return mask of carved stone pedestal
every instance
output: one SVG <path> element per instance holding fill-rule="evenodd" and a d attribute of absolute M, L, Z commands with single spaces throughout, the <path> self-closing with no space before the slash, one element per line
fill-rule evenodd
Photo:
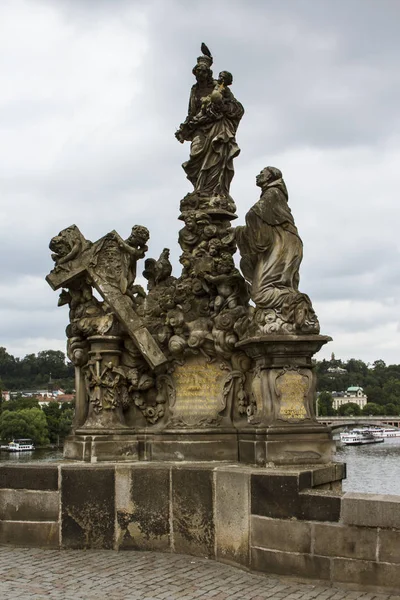
<path fill-rule="evenodd" d="M 128 429 L 125 433 L 116 433 L 111 431 L 101 432 L 97 434 L 87 434 L 81 433 L 68 436 L 64 445 L 64 459 L 96 463 L 98 462 L 121 461 L 137 461 L 145 459 L 144 444 L 140 442 L 137 435 Z"/>
<path fill-rule="evenodd" d="M 255 403 L 250 409 L 249 428 L 241 430 L 239 434 L 239 461 L 264 466 L 268 464 L 283 465 L 325 464 L 330 462 L 335 448 L 330 429 L 317 422 L 314 411 L 314 402 L 316 379 L 312 363 L 312 356 L 326 343 L 332 339 L 328 336 L 314 335 L 271 335 L 247 339 L 237 344 L 253 359 L 255 366 L 252 384 L 252 395 Z"/>
<path fill-rule="evenodd" d="M 88 338 L 90 344 L 89 359 L 84 375 L 89 399 L 88 415 L 84 425 L 77 430 L 78 434 L 81 430 L 86 433 L 125 428 L 126 426 L 122 410 L 122 405 L 119 390 L 119 376 L 115 369 L 119 364 L 121 352 L 120 347 L 121 339 L 116 336 L 93 336 Z"/>

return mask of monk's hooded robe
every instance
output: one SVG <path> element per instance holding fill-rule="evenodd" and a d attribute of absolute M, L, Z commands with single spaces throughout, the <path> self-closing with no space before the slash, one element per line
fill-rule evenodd
<path fill-rule="evenodd" d="M 244 276 L 251 285 L 251 297 L 257 307 L 268 309 L 284 310 L 287 305 L 300 300 L 305 295 L 298 293 L 299 279 L 299 269 L 303 254 L 303 245 L 298 233 L 291 211 L 288 205 L 288 195 L 285 182 L 281 178 L 271 183 L 263 192 L 259 200 L 247 213 L 245 227 L 236 227 L 236 240 L 242 257 L 240 265 Z"/>

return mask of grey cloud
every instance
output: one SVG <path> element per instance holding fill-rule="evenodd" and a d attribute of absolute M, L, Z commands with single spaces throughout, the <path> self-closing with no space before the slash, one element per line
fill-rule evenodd
<path fill-rule="evenodd" d="M 231 70 L 234 76 L 233 91 L 247 109 L 237 136 L 243 152 L 236 162 L 236 176 L 232 188 L 242 223 L 247 208 L 259 198 L 253 177 L 266 163 L 282 167 L 289 187 L 290 202 L 306 248 L 300 287 L 321 307 L 330 299 L 357 301 L 373 298 L 384 308 L 390 298 L 399 298 L 397 232 L 392 224 L 400 216 L 394 189 L 396 178 L 388 179 L 389 166 L 400 146 L 393 134 L 399 124 L 400 76 L 397 63 L 400 44 L 398 33 L 399 3 L 387 1 L 347 0 L 340 8 L 329 0 L 230 1 L 191 3 L 184 1 L 78 0 L 38 1 L 23 4 L 27 13 L 34 4 L 47 8 L 71 34 L 71 44 L 82 42 L 85 53 L 97 43 L 96 32 L 114 20 L 107 48 L 99 48 L 99 61 L 105 60 L 104 73 L 96 76 L 93 90 L 85 87 L 88 74 L 81 67 L 78 55 L 66 60 L 72 48 L 59 42 L 56 56 L 43 56 L 39 62 L 30 62 L 28 54 L 21 56 L 15 44 L 8 49 L 9 80 L 14 84 L 16 72 L 35 70 L 42 86 L 46 87 L 47 62 L 73 72 L 64 74 L 71 89 L 59 83 L 48 96 L 23 87 L 11 103 L 0 98 L 0 127 L 4 134 L 0 165 L 0 183 L 3 207 L 0 228 L 4 257 L 0 272 L 12 295 L 18 288 L 21 275 L 31 274 L 43 278 L 51 267 L 48 244 L 50 237 L 75 221 L 87 238 L 96 239 L 115 228 L 125 237 L 134 223 L 142 223 L 151 229 L 149 256 L 157 256 L 163 247 L 171 246 L 175 272 L 179 272 L 177 240 L 179 199 L 191 188 L 180 166 L 189 152 L 174 139 L 174 130 L 185 117 L 190 88 L 194 81 L 191 70 L 204 40 L 215 55 L 214 71 Z M 57 294 L 28 285 L 26 293 L 33 305 L 18 301 L 14 311 L 10 300 L 1 310 L 2 336 L 7 343 L 24 349 L 24 338 L 63 340 L 67 314 L 56 308 Z M 375 317 L 353 318 L 350 324 L 346 313 L 326 323 L 339 333 L 369 329 L 368 322 L 396 322 L 395 311 L 376 310 Z M 377 156 L 377 180 L 372 191 L 362 181 L 371 178 L 372 158 L 362 164 L 362 152 L 366 147 Z M 131 62 L 136 31 L 144 38 L 140 64 Z M 346 159 L 340 155 L 347 148 L 359 173 L 353 181 L 347 174 Z M 131 71 L 123 73 L 128 86 L 114 88 L 119 67 L 132 64 Z M 126 42 L 121 48 L 113 45 L 120 26 Z M 373 209 L 374 199 L 385 198 L 379 214 Z M 303 185 L 303 178 L 314 178 L 314 186 Z M 42 22 L 44 35 L 50 35 L 50 26 Z M 130 49 L 127 27 L 131 27 L 132 53 Z M 320 154 L 313 163 L 310 149 Z M 35 45 L 35 35 L 24 43 Z M 355 227 L 342 226 L 347 219 Z M 336 170 L 331 169 L 332 160 L 337 162 Z M 343 177 L 341 185 L 332 177 Z M 121 108 L 112 102 L 121 99 Z M 7 16 L 5 4 L 0 11 Z"/>

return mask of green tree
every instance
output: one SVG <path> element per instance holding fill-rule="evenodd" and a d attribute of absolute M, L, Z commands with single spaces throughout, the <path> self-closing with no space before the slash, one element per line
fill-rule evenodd
<path fill-rule="evenodd" d="M 35 408 L 40 409 L 39 403 L 36 398 L 17 396 L 17 397 L 4 403 L 3 410 L 6 411 L 19 411 L 25 409 Z"/>
<path fill-rule="evenodd" d="M 53 402 L 48 405 L 43 407 L 43 411 L 46 416 L 50 441 L 52 443 L 58 443 L 60 439 L 64 439 L 69 433 L 71 428 L 74 411 L 71 403 L 63 403 L 60 408 L 57 402 Z"/>
<path fill-rule="evenodd" d="M 63 439 L 70 433 L 74 414 L 74 409 L 69 408 L 62 411 L 60 416 L 59 423 L 59 431 L 60 439 Z"/>
<path fill-rule="evenodd" d="M 318 406 L 318 416 L 332 416 L 337 413 L 333 408 L 333 398 L 331 392 L 324 391 L 319 394 L 317 398 Z"/>
<path fill-rule="evenodd" d="M 363 407 L 362 412 L 363 415 L 371 415 L 376 416 L 385 414 L 385 407 L 382 406 L 378 404 L 370 402 L 366 402 L 368 403 Z"/>
<path fill-rule="evenodd" d="M 398 416 L 400 413 L 400 406 L 397 404 L 389 403 L 384 407 L 385 409 L 385 414 L 389 416 Z"/>
<path fill-rule="evenodd" d="M 337 413 L 342 416 L 357 416 L 361 414 L 361 410 L 358 404 L 351 402 L 344 404 L 339 407 Z"/>
<path fill-rule="evenodd" d="M 15 438 L 31 438 L 38 445 L 43 445 L 49 443 L 48 432 L 46 417 L 42 410 L 37 408 L 30 408 L 17 411 L 4 411 L 0 416 L 0 438 L 4 440 L 11 440 Z"/>
<path fill-rule="evenodd" d="M 372 385 L 367 385 L 364 389 L 364 391 L 368 399 L 368 402 L 379 404 L 383 403 L 383 393 L 382 388 L 378 385 L 374 384 Z"/>
<path fill-rule="evenodd" d="M 43 406 L 43 411 L 46 417 L 48 429 L 49 438 L 51 443 L 56 443 L 60 434 L 59 427 L 60 416 L 61 414 L 60 408 L 57 402 L 50 402 L 47 406 Z"/>
<path fill-rule="evenodd" d="M 386 403 L 392 403 L 397 404 L 400 400 L 400 379 L 395 377 L 391 377 L 383 384 L 383 395 Z"/>

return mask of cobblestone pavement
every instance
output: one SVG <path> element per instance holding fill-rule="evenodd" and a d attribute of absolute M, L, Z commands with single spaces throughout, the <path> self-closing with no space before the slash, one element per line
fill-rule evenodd
<path fill-rule="evenodd" d="M 75 599 L 94 600 L 184 600 L 236 600 L 400 600 L 400 596 L 351 591 L 319 585 L 298 583 L 293 580 L 254 574 L 209 560 L 179 555 L 127 551 L 123 552 L 70 550 L 66 551 L 0 547 L 0 599 L 5 600 Z"/>

